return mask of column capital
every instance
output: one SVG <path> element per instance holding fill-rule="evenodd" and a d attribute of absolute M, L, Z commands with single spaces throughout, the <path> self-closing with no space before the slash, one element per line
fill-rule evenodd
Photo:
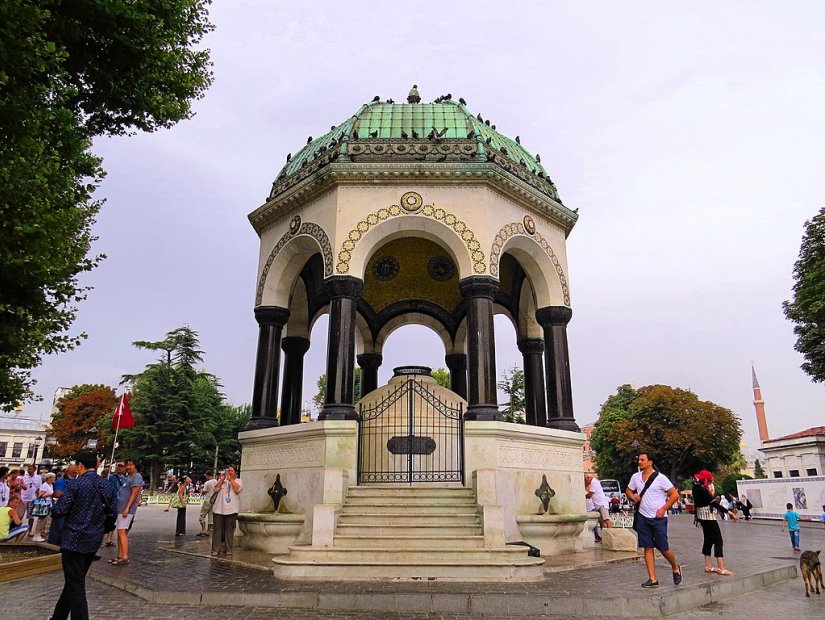
<path fill-rule="evenodd" d="M 366 368 L 377 368 L 381 366 L 383 362 L 383 356 L 379 353 L 363 353 L 357 355 L 356 358 L 359 367 Z"/>
<path fill-rule="evenodd" d="M 286 308 L 275 306 L 257 306 L 254 310 L 256 320 L 260 326 L 274 326 L 283 327 L 287 322 L 291 312 Z"/>
<path fill-rule="evenodd" d="M 351 298 L 357 300 L 360 296 L 364 285 L 363 280 L 350 276 L 332 276 L 323 281 L 323 289 L 332 298 Z"/>
<path fill-rule="evenodd" d="M 281 347 L 284 352 L 288 354 L 293 354 L 302 355 L 306 353 L 310 346 L 310 340 L 304 337 L 295 336 L 291 337 L 283 337 L 281 340 Z"/>
<path fill-rule="evenodd" d="M 463 298 L 472 298 L 485 297 L 492 300 L 499 289 L 499 281 L 494 278 L 486 276 L 471 276 L 460 280 L 459 284 L 461 293 Z"/>
<path fill-rule="evenodd" d="M 543 354 L 545 349 L 544 339 L 534 338 L 525 338 L 527 339 L 522 339 L 517 342 L 517 347 L 522 354 L 532 353 L 539 354 Z"/>
<path fill-rule="evenodd" d="M 547 325 L 558 325 L 565 326 L 572 319 L 572 309 L 566 306 L 547 306 L 536 310 L 536 319 L 542 326 Z"/>
<path fill-rule="evenodd" d="M 456 370 L 467 370 L 467 358 L 466 354 L 462 353 L 456 353 L 454 354 L 449 354 L 445 355 L 445 362 L 448 367 L 451 371 Z"/>

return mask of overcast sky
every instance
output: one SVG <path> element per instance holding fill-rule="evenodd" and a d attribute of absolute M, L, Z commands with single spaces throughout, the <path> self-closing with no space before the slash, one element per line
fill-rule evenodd
<path fill-rule="evenodd" d="M 228 399 L 237 405 L 251 401 L 257 332 L 253 311 L 259 242 L 245 216 L 262 204 L 287 155 L 344 120 L 375 95 L 402 101 L 414 82 L 426 102 L 449 91 L 533 152 L 539 152 L 565 203 L 581 215 L 567 242 L 573 315 L 569 330 L 575 416 L 580 425 L 595 420 L 601 403 L 622 384 L 666 384 L 692 389 L 699 397 L 730 408 L 741 417 L 749 449 L 758 446 L 751 387 L 751 361 L 755 364 L 765 399 L 770 433 L 775 437 L 824 423 L 825 386 L 812 383 L 800 369 L 791 324 L 782 316 L 781 303 L 791 295 L 792 273 L 804 224 L 823 205 L 825 158 L 825 5 L 813 2 L 576 3 L 564 2 L 291 2 L 218 0 L 211 10 L 216 29 L 206 40 L 214 61 L 215 82 L 191 119 L 166 132 L 97 141 L 108 174 L 98 194 L 107 200 L 98 219 L 96 250 L 109 258 L 83 281 L 95 288 L 81 305 L 75 328 L 90 335 L 76 352 L 48 358 L 35 373 L 44 402 L 26 405 L 29 416 L 47 415 L 55 388 L 82 383 L 117 384 L 122 374 L 139 371 L 153 356 L 129 346 L 133 340 L 160 340 L 166 332 L 186 323 L 200 333 L 206 368 L 221 379 Z M 443 347 L 426 328 L 404 327 L 389 337 L 380 379 L 386 382 L 393 366 L 410 363 L 443 366 Z M 306 366 L 305 401 L 313 396 L 315 379 L 325 370 L 326 320 L 317 322 Z M 520 361 L 509 323 L 496 320 L 498 373 Z"/>

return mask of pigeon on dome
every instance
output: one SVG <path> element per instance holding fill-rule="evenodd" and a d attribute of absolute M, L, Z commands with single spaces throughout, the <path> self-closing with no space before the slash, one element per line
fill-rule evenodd
<path fill-rule="evenodd" d="M 407 99 L 408 103 L 415 104 L 420 103 L 421 99 L 418 89 L 417 84 L 414 84 L 408 95 Z"/>

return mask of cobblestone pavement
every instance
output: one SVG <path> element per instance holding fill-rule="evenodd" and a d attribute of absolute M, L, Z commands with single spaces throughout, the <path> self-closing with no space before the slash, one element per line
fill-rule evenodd
<path fill-rule="evenodd" d="M 111 577 L 163 591 L 180 592 L 184 599 L 191 592 L 310 592 L 372 594 L 422 592 L 463 593 L 565 593 L 593 597 L 609 608 L 611 595 L 644 597 L 650 594 L 638 587 L 645 577 L 643 566 L 635 562 L 552 574 L 542 583 L 518 584 L 475 584 L 436 582 L 417 583 L 401 582 L 393 583 L 357 582 L 326 584 L 276 581 L 270 572 L 195 555 L 164 550 L 158 548 L 196 549 L 195 553 L 208 553 L 208 543 L 191 535 L 184 540 L 174 540 L 174 513 L 164 513 L 161 507 L 142 507 L 130 538 L 132 563 L 120 569 L 98 561 L 91 569 L 99 579 Z M 350 618 L 359 620 L 478 619 L 502 618 L 501 614 L 439 614 L 400 610 L 376 612 L 363 612 L 240 606 L 163 605 L 149 602 L 92 578 L 87 580 L 91 618 L 107 619 L 182 618 Z M 669 618 L 689 620 L 727 615 L 769 617 L 785 615 L 794 619 L 825 618 L 825 594 L 806 599 L 800 578 L 694 610 L 675 614 Z M 750 523 L 722 523 L 728 566 L 740 577 L 762 570 L 796 563 L 798 556 L 792 552 L 787 535 L 780 532 L 778 524 Z M 0 584 L 0 609 L 13 610 L 8 616 L 19 620 L 48 617 L 63 585 L 61 572 Z M 701 532 L 692 527 L 692 517 L 683 515 L 671 521 L 671 542 L 684 569 L 685 586 L 707 584 L 725 578 L 702 573 Z M 802 548 L 825 549 L 825 529 L 805 524 L 802 534 Z M 660 593 L 671 588 L 665 563 L 659 559 Z M 197 532 L 197 510 L 188 510 L 189 532 Z M 112 549 L 102 549 L 102 556 L 113 557 Z"/>

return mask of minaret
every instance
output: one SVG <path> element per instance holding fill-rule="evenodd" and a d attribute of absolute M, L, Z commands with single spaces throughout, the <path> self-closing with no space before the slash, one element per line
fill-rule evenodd
<path fill-rule="evenodd" d="M 762 444 L 769 439 L 769 435 L 766 419 L 764 401 L 762 400 L 761 389 L 754 368 L 752 364 L 752 375 L 754 399 L 753 403 L 755 408 L 757 422 L 760 440 Z"/>

